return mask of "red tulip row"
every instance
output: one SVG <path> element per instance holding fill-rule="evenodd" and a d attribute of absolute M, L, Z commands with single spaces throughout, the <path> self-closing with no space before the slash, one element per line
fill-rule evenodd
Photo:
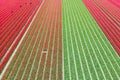
<path fill-rule="evenodd" d="M 20 4 L 24 4 L 25 2 L 24 0 L 24 2 L 20 0 L 11 0 L 13 1 L 9 0 L 5 1 L 7 0 L 1 0 L 0 3 L 0 24 L 1 22 L 2 21 L 6 21 L 3 19 L 8 19 L 4 17 L 6 17 L 10 16 L 12 12 L 16 12 L 17 9 L 18 11 Z"/>
<path fill-rule="evenodd" d="M 107 0 L 109 1 L 115 5 L 120 8 L 120 0 Z"/>
<path fill-rule="evenodd" d="M 83 1 L 88 9 L 89 9 L 90 12 L 93 16 L 99 25 L 101 29 L 102 29 L 104 33 L 107 37 L 115 49 L 118 53 L 120 56 L 120 29 L 119 25 L 120 26 L 119 22 L 120 20 L 119 18 L 120 14 L 117 13 L 116 15 L 115 11 L 118 10 L 119 13 L 120 11 L 120 10 L 116 9 L 118 8 L 116 7 L 109 2 L 110 1 L 104 0 L 100 0 L 102 1 L 96 0 L 83 0 Z"/>
<path fill-rule="evenodd" d="M 3 19 L 3 20 L 0 24 L 1 25 L 0 28 L 1 28 L 0 31 L 1 29 L 0 38 L 0 61 L 1 59 L 0 66 L 0 70 L 1 72 L 4 67 L 6 63 L 9 59 L 12 53 L 16 47 L 23 35 L 31 21 L 38 8 L 42 1 L 43 0 L 31 0 L 33 1 L 28 2 L 30 1 L 26 2 L 28 3 L 24 2 L 25 3 L 24 5 L 20 5 L 20 7 L 17 11 L 12 13 L 12 15 L 9 15 L 8 19 Z M 10 48 L 9 52 L 7 52 L 9 48 Z M 12 44 L 12 48 L 11 46 Z"/>

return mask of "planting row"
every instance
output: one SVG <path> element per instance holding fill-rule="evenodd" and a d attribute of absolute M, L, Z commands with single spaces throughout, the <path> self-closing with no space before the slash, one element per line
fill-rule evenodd
<path fill-rule="evenodd" d="M 2 78 L 3 80 L 6 79 L 20 79 L 27 80 L 25 79 L 38 80 L 43 80 L 47 79 L 56 80 L 61 80 L 62 78 L 62 36 L 61 17 L 61 0 L 44 0 L 42 5 L 35 19 L 29 29 L 26 35 L 16 53 L 7 69 Z"/>
<path fill-rule="evenodd" d="M 3 23 L 1 23 L 2 28 L 1 29 L 2 33 L 0 35 L 0 59 L 1 61 L 0 66 L 0 70 L 1 72 L 9 58 L 16 47 L 18 43 L 22 37 L 27 28 L 31 21 L 35 13 L 40 5 L 42 1 L 42 0 L 37 1 L 39 0 L 34 1 L 36 0 L 32 1 L 31 0 L 30 4 L 26 5 L 23 5 L 20 10 L 18 10 L 11 16 L 6 20 L 4 21 L 3 19 Z"/>
<path fill-rule="evenodd" d="M 35 10 L 36 6 L 36 4 L 39 2 L 35 2 L 37 3 L 33 3 L 35 4 L 31 6 L 32 5 L 24 6 L 20 9 L 21 10 L 16 11 L 13 15 L 6 20 L 6 18 L 2 20 L 1 24 L 1 28 L 0 41 L 0 58 L 2 58 L 8 49 L 11 45 L 12 43 L 15 39 L 24 26 L 26 25 L 27 21 L 31 15 L 34 10 Z"/>
<path fill-rule="evenodd" d="M 103 31 L 113 46 L 119 55 L 120 55 L 120 36 L 119 38 L 120 34 L 120 29 L 119 25 L 120 26 L 119 22 L 120 20 L 120 16 L 119 18 L 120 14 L 118 13 L 116 14 L 115 12 L 117 8 L 118 7 L 116 7 L 112 5 L 110 5 L 112 4 L 106 1 L 108 0 L 101 1 L 101 2 L 98 0 L 91 0 L 90 3 L 88 1 L 84 0 L 84 2 L 91 13 L 94 17 L 97 22 L 100 26 L 100 27 Z M 109 5 L 109 7 L 106 6 L 105 3 Z M 120 12 L 120 10 L 117 11 Z"/>
<path fill-rule="evenodd" d="M 113 4 L 117 6 L 119 9 L 120 7 L 120 0 L 107 0 L 109 1 Z"/>
<path fill-rule="evenodd" d="M 119 74 L 120 69 L 119 64 L 120 66 L 120 59 L 118 55 L 112 46 L 109 42 L 109 41 L 105 36 L 99 26 L 96 22 L 92 16 L 89 12 L 85 5 L 84 5 L 82 1 L 84 1 L 88 4 L 92 1 L 88 0 L 63 0 L 63 19 L 62 17 L 63 24 L 62 28 L 63 28 L 63 64 L 64 62 L 63 67 L 63 80 L 119 80 L 120 76 L 120 72 Z M 98 10 L 94 10 L 94 12 L 98 12 Z M 103 16 L 99 16 L 99 20 L 101 17 Z M 89 6 L 90 8 L 90 5 Z"/>

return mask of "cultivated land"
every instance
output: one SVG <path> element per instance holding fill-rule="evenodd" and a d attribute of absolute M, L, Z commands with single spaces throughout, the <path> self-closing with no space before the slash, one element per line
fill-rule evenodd
<path fill-rule="evenodd" d="M 119 28 L 120 24 L 120 13 L 119 15 L 120 11 L 119 8 L 118 8 L 114 5 L 108 1 L 106 0 L 98 1 L 100 0 L 90 0 L 92 1 L 83 0 L 89 10 L 99 25 L 100 27 L 103 31 L 113 46 L 119 55 L 120 55 L 120 26 Z"/>
<path fill-rule="evenodd" d="M 30 27 L 26 35 L 16 53 L 7 69 L 2 78 L 2 80 L 7 80 L 5 79 L 11 80 L 15 80 L 19 79 L 24 80 L 28 79 L 35 80 L 49 80 L 47 79 L 54 80 L 61 80 L 62 76 L 62 32 L 61 17 L 61 0 L 44 0 L 44 2 L 40 9 L 36 18 Z"/>
<path fill-rule="evenodd" d="M 62 4 L 63 14 L 62 20 L 63 26 L 62 25 L 63 31 L 63 64 L 64 62 L 63 69 L 63 79 L 66 80 L 88 80 L 92 79 L 93 80 L 119 80 L 120 78 L 120 59 L 118 55 L 115 51 L 110 43 L 106 37 L 89 12 L 81 0 L 63 0 Z"/>
<path fill-rule="evenodd" d="M 34 16 L 33 20 L 31 17 L 31 23 L 27 25 L 22 34 L 20 39 L 18 46 L 17 43 L 13 50 L 12 48 L 13 53 L 11 52 L 12 55 L 8 55 L 11 59 L 7 58 L 8 62 L 7 61 L 3 62 L 7 66 L 1 68 L 1 62 L 0 65 L 0 71 L 2 71 L 0 76 L 0 80 L 120 80 L 120 58 L 119 54 L 120 46 L 120 37 L 119 39 L 120 34 L 119 30 L 120 30 L 119 24 L 120 18 L 120 12 L 118 4 L 116 4 L 117 0 L 113 4 L 113 1 L 103 0 L 38 0 L 43 2 L 41 3 L 37 3 L 41 6 L 37 6 L 36 11 L 37 9 L 36 15 L 34 10 Z M 1 18 L 3 14 L 5 19 L 5 15 L 0 11 L 0 21 L 5 20 Z M 34 9 L 37 0 L 29 0 L 35 2 L 33 9 Z M 0 33 L 2 33 L 3 27 L 0 27 Z M 24 6 L 20 6 L 24 12 Z M 29 2 L 29 6 L 34 4 L 30 2 Z M 3 6 L 5 7 L 0 8 L 1 10 L 5 8 L 7 6 Z M 16 22 L 16 25 L 19 21 L 23 22 L 20 20 Z M 26 5 L 28 5 L 28 4 L 27 4 L 23 2 L 25 6 Z M 6 23 L 10 21 L 13 22 L 9 19 Z M 7 33 L 7 34 L 10 33 L 9 29 Z M 22 11 L 20 15 L 24 14 Z M 6 30 L 7 26 L 4 29 L 5 32 Z M 9 13 L 14 13 L 13 11 Z M 22 18 L 19 14 L 18 16 Z M 10 31 L 16 31 L 14 30 L 10 29 L 12 30 Z M 2 34 L 3 38 L 4 40 L 4 34 L 3 36 Z M 10 52 L 11 51 L 6 50 L 6 51 Z M 2 41 L 2 37 L 1 39 L 0 41 Z M 27 10 L 26 7 L 25 10 Z M 7 53 L 4 54 L 7 55 Z M 16 16 L 18 19 L 17 15 Z M 2 52 L 2 47 L 1 50 Z"/>
<path fill-rule="evenodd" d="M 4 7 L 6 6 L 9 8 L 4 9 L 0 14 L 0 72 L 1 72 L 6 64 L 10 57 L 17 45 L 27 28 L 31 21 L 35 13 L 42 1 L 43 0 L 34 0 L 28 1 L 30 0 L 19 2 L 19 0 L 15 1 L 19 3 L 16 3 L 16 5 L 13 3 L 11 2 L 12 3 L 11 6 L 12 7 L 8 7 L 6 3 L 6 5 L 4 5 Z M 14 0 L 12 1 L 14 2 Z M 13 4 L 13 8 L 12 6 Z"/>
<path fill-rule="evenodd" d="M 120 7 L 120 0 L 107 0 L 109 1 L 113 4 L 117 6 L 119 9 Z"/>

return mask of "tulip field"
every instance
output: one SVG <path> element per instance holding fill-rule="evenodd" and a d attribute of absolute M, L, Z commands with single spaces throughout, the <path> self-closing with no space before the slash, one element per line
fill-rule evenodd
<path fill-rule="evenodd" d="M 7 0 L 9 1 L 4 0 L 0 0 L 0 80 L 120 80 L 120 0 Z"/>

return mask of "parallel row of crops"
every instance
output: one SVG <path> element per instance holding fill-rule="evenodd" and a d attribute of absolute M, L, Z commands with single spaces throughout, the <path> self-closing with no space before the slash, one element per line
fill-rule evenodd
<path fill-rule="evenodd" d="M 5 22 L 8 26 L 0 27 L 1 45 L 6 44 L 2 47 L 0 46 L 1 53 L 4 48 L 7 52 L 9 47 L 8 47 L 7 43 L 13 42 L 15 38 L 11 37 L 17 36 L 22 29 L 21 25 L 24 25 L 27 20 L 34 10 L 36 6 L 39 7 L 37 14 L 34 20 L 30 24 L 28 24 L 24 30 L 25 34 L 26 34 L 18 48 L 16 50 L 15 54 L 7 68 L 3 70 L 2 76 L 2 80 L 120 80 L 120 56 L 119 58 L 120 50 L 120 12 L 119 7 L 117 3 L 115 3 L 120 1 L 104 0 L 42 0 L 32 0 L 33 3 L 30 2 L 29 7 L 25 7 L 28 3 L 19 6 L 21 10 L 16 11 L 16 13 L 12 10 L 9 16 L 7 12 L 2 19 L 0 15 L 0 26 L 4 23 L 2 20 L 6 20 Z M 4 58 L 5 53 L 2 53 L 0 59 L 2 61 L 2 56 L 6 62 L 1 63 L 5 65 L 8 59 Z M 17 42 L 11 51 L 6 55 L 10 56 L 17 44 Z M 37 6 L 37 1 L 42 2 L 41 6 Z M 5 19 L 5 15 L 6 15 L 12 19 Z M 28 30 L 25 32 L 28 26 L 29 26 Z M 22 34 L 18 41 L 18 43 L 22 36 Z M 0 62 L 0 70 L 2 70 L 1 66 Z M 18 33 L 17 35 L 17 31 L 18 29 Z"/>
<path fill-rule="evenodd" d="M 63 66 L 63 79 L 66 80 L 119 80 L 120 78 L 120 59 L 116 52 L 113 48 L 109 41 L 104 34 L 87 9 L 84 4 L 81 0 L 63 0 L 62 8 L 63 10 L 63 15 L 62 19 L 63 27 Z M 92 0 L 83 0 L 85 3 L 90 4 Z M 97 12 L 97 10 L 94 10 L 94 12 Z M 99 16 L 100 19 L 103 16 Z M 87 6 L 90 7 L 90 6 L 91 5 Z"/>
<path fill-rule="evenodd" d="M 88 0 L 83 0 L 85 3 L 87 7 L 90 11 L 92 15 L 93 15 L 97 22 L 100 26 L 103 31 L 113 46 L 120 56 L 120 22 L 119 24 L 120 20 L 120 16 L 119 12 L 120 14 L 120 9 L 111 3 L 107 0 L 102 1 L 96 0 L 86 1 Z"/>
<path fill-rule="evenodd" d="M 34 0 L 30 1 L 28 0 L 26 1 L 22 1 L 22 3 L 20 3 L 15 6 L 12 6 L 14 7 L 10 9 L 12 10 L 6 9 L 4 9 L 1 14 L 0 21 L 0 72 L 2 71 L 5 65 L 9 59 L 12 53 L 20 40 L 22 36 L 26 30 L 34 15 L 38 7 L 42 1 L 43 0 Z M 4 6 L 6 6 L 5 4 Z"/>
<path fill-rule="evenodd" d="M 120 8 L 120 0 L 107 0 L 109 1 L 113 4 L 119 8 Z"/>
<path fill-rule="evenodd" d="M 61 0 L 44 0 L 36 17 L 34 21 L 30 27 L 26 35 L 16 53 L 7 69 L 2 78 L 4 80 L 4 79 L 13 80 L 20 80 L 18 79 L 25 80 L 29 80 L 27 79 L 36 80 L 49 80 L 47 79 L 54 80 L 61 80 L 62 78 L 62 35 L 61 14 Z"/>

